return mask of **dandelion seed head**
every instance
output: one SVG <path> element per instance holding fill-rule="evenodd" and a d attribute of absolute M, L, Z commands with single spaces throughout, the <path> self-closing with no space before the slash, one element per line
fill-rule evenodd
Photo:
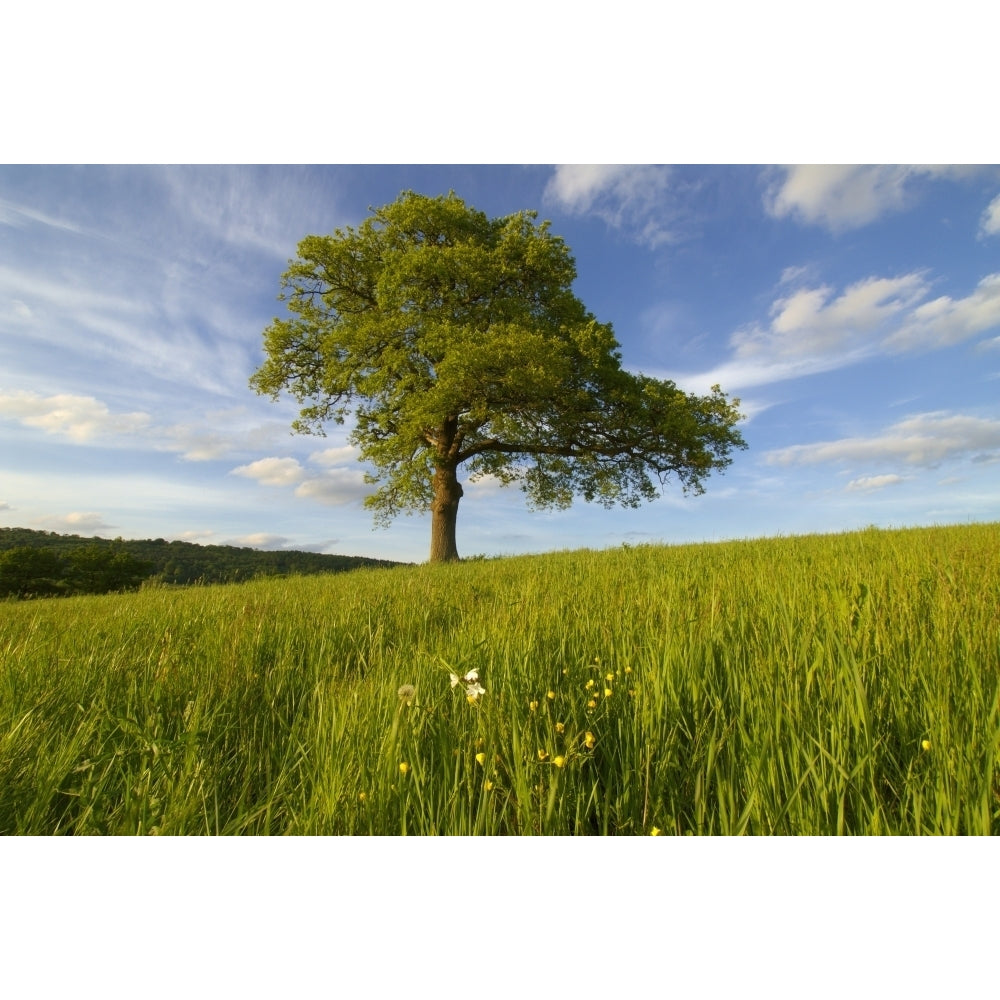
<path fill-rule="evenodd" d="M 398 689 L 397 694 L 400 701 L 407 705 L 410 705 L 415 695 L 415 687 L 411 684 L 403 684 Z"/>

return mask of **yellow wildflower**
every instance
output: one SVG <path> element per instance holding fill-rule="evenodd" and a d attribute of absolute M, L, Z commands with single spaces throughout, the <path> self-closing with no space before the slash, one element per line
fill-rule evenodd
<path fill-rule="evenodd" d="M 586 682 L 585 687 L 588 690 L 592 689 L 595 685 L 595 681 L 591 678 Z"/>
<path fill-rule="evenodd" d="M 400 774 L 405 776 L 410 770 L 410 765 L 406 762 L 401 762 L 399 765 Z"/>
<path fill-rule="evenodd" d="M 494 785 L 492 781 L 488 780 L 484 780 L 483 787 L 485 791 L 489 791 L 493 789 Z"/>
<path fill-rule="evenodd" d="M 584 742 L 586 747 L 589 749 L 593 749 L 596 744 L 596 739 L 593 733 L 588 730 L 585 734 Z"/>
<path fill-rule="evenodd" d="M 555 725 L 556 732 L 560 734 L 564 734 L 565 727 L 564 723 L 560 722 L 556 722 Z"/>
<path fill-rule="evenodd" d="M 565 757 L 561 756 L 557 756 L 553 759 L 553 763 L 557 768 L 561 768 L 565 765 L 566 761 Z"/>
<path fill-rule="evenodd" d="M 614 679 L 614 675 L 613 673 L 610 673 L 606 674 L 605 680 L 609 683 L 611 683 Z"/>
<path fill-rule="evenodd" d="M 534 701 L 529 702 L 529 710 L 533 712 L 537 710 L 539 703 L 533 700 Z"/>
<path fill-rule="evenodd" d="M 593 699 L 592 699 L 588 701 L 587 706 L 588 709 L 592 709 L 596 708 L 597 704 L 595 700 Z"/>
<path fill-rule="evenodd" d="M 547 752 L 543 749 L 539 749 L 537 752 L 539 761 L 545 761 L 549 756 Z"/>
<path fill-rule="evenodd" d="M 367 800 L 367 793 L 363 791 L 359 794 L 359 801 L 364 802 Z"/>
<path fill-rule="evenodd" d="M 650 836 L 657 836 L 661 835 L 661 830 L 655 826 L 650 829 Z"/>
<path fill-rule="evenodd" d="M 931 748 L 931 742 L 926 739 L 921 742 L 922 749 L 926 751 Z"/>
<path fill-rule="evenodd" d="M 547 693 L 547 698 L 550 700 L 554 700 L 556 696 L 556 694 L 553 690 L 549 690 Z"/>
<path fill-rule="evenodd" d="M 480 766 L 484 766 L 486 757 L 485 753 L 481 752 L 475 755 L 475 760 Z"/>
<path fill-rule="evenodd" d="M 604 697 L 608 697 L 612 696 L 613 692 L 611 688 L 605 688 L 604 691 Z"/>

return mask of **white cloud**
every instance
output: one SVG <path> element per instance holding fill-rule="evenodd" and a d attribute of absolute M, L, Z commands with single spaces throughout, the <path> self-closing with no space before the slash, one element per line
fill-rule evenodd
<path fill-rule="evenodd" d="M 364 499 L 372 490 L 371 485 L 365 482 L 363 471 L 352 469 L 336 468 L 319 477 L 306 479 L 295 491 L 296 496 L 317 501 L 326 505 L 339 506 L 355 503 Z"/>
<path fill-rule="evenodd" d="M 196 543 L 213 537 L 217 534 L 212 530 L 186 530 L 176 537 L 180 540 Z"/>
<path fill-rule="evenodd" d="M 317 501 L 323 504 L 338 506 L 358 502 L 371 492 L 371 486 L 365 482 L 363 471 L 359 468 L 333 468 L 317 476 L 312 474 L 294 458 L 268 457 L 231 470 L 231 474 L 256 480 L 261 485 L 281 487 L 295 486 L 295 496 Z M 312 456 L 315 461 L 316 455 L 330 457 L 327 452 L 341 453 L 340 458 L 347 457 L 346 452 L 354 450 L 333 448 Z"/>
<path fill-rule="evenodd" d="M 648 165 L 635 166 L 621 165 L 559 165 L 546 186 L 543 197 L 573 214 L 595 214 L 613 228 L 627 230 L 637 241 L 654 249 L 672 240 L 674 236 L 671 228 L 673 209 L 666 201 L 670 173 L 667 167 Z"/>
<path fill-rule="evenodd" d="M 911 306 L 926 294 L 926 286 L 920 274 L 912 273 L 896 279 L 868 278 L 850 285 L 841 295 L 831 299 L 832 289 L 828 286 L 812 289 L 803 289 L 774 302 L 771 308 L 772 323 L 765 329 L 756 326 L 736 332 L 730 341 L 738 358 L 765 357 L 777 361 L 841 352 L 863 344 L 890 319 Z"/>
<path fill-rule="evenodd" d="M 211 430 L 206 430 L 193 425 L 179 425 L 163 429 L 160 433 L 161 442 L 155 446 L 161 450 L 179 452 L 182 458 L 191 461 L 207 461 L 223 457 L 233 451 L 235 442 L 233 435 Z"/>
<path fill-rule="evenodd" d="M 987 236 L 1000 235 L 1000 194 L 992 200 L 982 216 L 980 222 L 980 228 L 979 232 L 980 236 Z"/>
<path fill-rule="evenodd" d="M 882 489 L 888 486 L 895 485 L 904 482 L 904 478 L 898 475 L 892 474 L 857 478 L 848 483 L 845 491 L 870 492 Z"/>
<path fill-rule="evenodd" d="M 465 485 L 465 491 L 470 500 L 492 498 L 498 495 L 508 496 L 516 493 L 509 486 L 505 486 L 500 478 L 491 474 L 486 474 L 473 479 L 469 479 Z M 519 496 L 521 491 L 517 491 Z"/>
<path fill-rule="evenodd" d="M 14 509 L 5 501 L 0 501 L 0 511 L 5 511 Z"/>
<path fill-rule="evenodd" d="M 91 533 L 111 530 L 114 526 L 104 522 L 102 515 L 96 512 L 72 512 L 63 516 L 50 516 L 34 519 L 33 523 L 45 529 L 72 533 Z"/>
<path fill-rule="evenodd" d="M 19 299 L 11 299 L 9 303 L 10 308 L 8 314 L 12 319 L 23 322 L 32 320 L 35 316 L 29 306 Z"/>
<path fill-rule="evenodd" d="M 146 430 L 150 424 L 150 415 L 140 412 L 113 414 L 104 403 L 92 397 L 64 394 L 42 397 L 32 393 L 19 391 L 11 393 L 0 393 L 0 415 L 12 418 L 24 425 L 38 428 L 49 434 L 64 435 L 74 441 L 81 443 L 112 435 L 136 435 Z"/>
<path fill-rule="evenodd" d="M 357 461 L 360 453 L 358 448 L 350 445 L 328 448 L 309 454 L 310 461 L 323 466 L 335 466 L 351 464 Z"/>
<path fill-rule="evenodd" d="M 772 303 L 770 324 L 751 324 L 736 331 L 731 337 L 732 359 L 703 374 L 667 375 L 688 391 L 704 391 L 718 383 L 729 392 L 843 368 L 876 355 L 911 349 L 930 350 L 949 346 L 1000 325 L 1000 272 L 984 277 L 970 295 L 956 300 L 946 295 L 921 304 L 931 287 L 923 273 L 914 272 L 895 278 L 868 277 L 849 286 L 837 296 L 830 286 L 800 289 Z"/>
<path fill-rule="evenodd" d="M 287 537 L 262 532 L 258 532 L 228 540 L 225 544 L 269 550 L 282 550 L 291 542 Z"/>
<path fill-rule="evenodd" d="M 965 340 L 981 332 L 1000 326 L 1000 272 L 982 278 L 971 295 L 955 300 L 948 296 L 942 296 L 916 307 L 899 328 L 886 341 L 886 346 L 892 350 L 922 349 L 926 350 L 948 346 Z"/>
<path fill-rule="evenodd" d="M 943 166 L 875 165 L 800 165 L 777 168 L 785 173 L 768 190 L 765 196 L 765 207 L 770 214 L 779 218 L 791 216 L 807 223 L 822 225 L 835 232 L 861 227 L 889 212 L 901 210 L 909 205 L 915 196 L 915 181 L 929 178 L 956 177 L 973 172 L 975 168 Z"/>
<path fill-rule="evenodd" d="M 852 437 L 833 441 L 793 446 L 768 452 L 765 459 L 769 464 L 790 465 L 840 462 L 895 461 L 907 466 L 934 467 L 947 460 L 965 458 L 974 461 L 994 458 L 1000 450 L 1000 421 L 943 412 L 931 412 L 910 417 L 893 425 L 881 434 L 870 437 Z"/>
<path fill-rule="evenodd" d="M 232 469 L 231 474 L 256 480 L 260 485 L 275 486 L 289 486 L 301 482 L 306 476 L 305 470 L 297 460 L 292 458 L 267 457 L 239 467 Z"/>

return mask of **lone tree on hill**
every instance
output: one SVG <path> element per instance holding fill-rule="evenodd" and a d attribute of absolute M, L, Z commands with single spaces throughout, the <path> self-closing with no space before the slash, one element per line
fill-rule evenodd
<path fill-rule="evenodd" d="M 635 507 L 654 496 L 672 474 L 687 492 L 703 493 L 702 479 L 730 464 L 731 449 L 746 447 L 737 428 L 739 400 L 729 400 L 717 385 L 706 397 L 683 393 L 674 383 L 625 372 L 611 325 L 598 322 L 571 291 L 576 266 L 565 243 L 530 211 L 491 220 L 452 193 L 434 199 L 406 191 L 393 203 L 376 210 L 358 227 L 304 238 L 282 279 L 282 295 L 292 318 L 274 320 L 264 332 L 265 360 L 249 381 L 253 389 L 276 400 L 283 389 L 303 405 L 293 431 L 322 434 L 325 422 L 353 420 L 352 442 L 376 471 L 365 480 L 383 485 L 365 500 L 383 526 L 403 511 L 432 511 L 430 562 L 457 560 L 456 518 L 463 491 L 457 472 L 464 464 L 471 480 L 491 474 L 505 485 L 518 481 L 533 508 L 568 507 L 576 493 L 591 501 Z"/>

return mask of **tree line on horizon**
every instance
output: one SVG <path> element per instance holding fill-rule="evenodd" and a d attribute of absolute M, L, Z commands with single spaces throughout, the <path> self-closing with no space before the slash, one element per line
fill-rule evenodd
<path fill-rule="evenodd" d="M 248 580 L 261 576 L 304 575 L 345 571 L 361 567 L 390 567 L 399 563 L 371 558 L 297 551 L 265 551 L 238 546 L 206 545 L 161 539 L 129 540 L 69 535 L 23 528 L 0 528 L 0 598 L 19 598 L 107 593 L 134 590 L 148 582 L 175 585 L 230 583 Z"/>

